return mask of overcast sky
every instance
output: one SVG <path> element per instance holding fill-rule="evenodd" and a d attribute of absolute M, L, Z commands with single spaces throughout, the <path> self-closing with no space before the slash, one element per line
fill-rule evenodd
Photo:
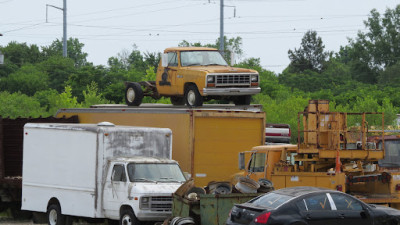
<path fill-rule="evenodd" d="M 89 54 L 88 60 L 96 65 L 102 64 L 106 65 L 109 57 L 115 56 L 123 50 L 132 51 L 134 43 L 141 52 L 159 52 L 168 47 L 177 46 L 183 39 L 191 42 L 214 43 L 219 36 L 220 0 L 111 0 L 67 0 L 68 28 L 68 37 L 78 38 L 80 42 L 85 44 L 84 51 Z M 236 0 L 225 0 L 225 34 L 228 38 L 240 36 L 243 40 L 244 58 L 255 57 L 261 59 L 261 63 L 264 68 L 280 73 L 289 63 L 287 51 L 300 46 L 301 39 L 307 30 L 315 30 L 322 38 L 327 50 L 337 52 L 340 46 L 348 44 L 347 38 L 354 38 L 359 30 L 364 31 L 363 21 L 367 19 L 370 11 L 374 8 L 383 13 L 388 7 L 393 9 L 400 2 L 393 0 Z M 0 45 L 4 46 L 11 41 L 24 42 L 41 46 L 49 45 L 57 38 L 62 39 L 62 11 L 54 8 L 48 8 L 48 23 L 46 23 L 46 4 L 63 7 L 63 0 L 0 0 L 0 31 L 3 35 L 0 39 Z M 236 17 L 233 16 L 236 8 Z"/>

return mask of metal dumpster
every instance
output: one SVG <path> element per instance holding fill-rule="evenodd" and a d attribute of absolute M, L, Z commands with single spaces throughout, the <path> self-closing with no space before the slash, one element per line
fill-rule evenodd
<path fill-rule="evenodd" d="M 213 194 L 199 194 L 199 200 L 189 200 L 178 195 L 174 193 L 172 215 L 174 217 L 192 217 L 197 225 L 224 225 L 230 211 L 234 204 L 241 203 L 245 202 L 264 193 L 245 194 L 235 193 L 230 194 L 217 195 Z"/>

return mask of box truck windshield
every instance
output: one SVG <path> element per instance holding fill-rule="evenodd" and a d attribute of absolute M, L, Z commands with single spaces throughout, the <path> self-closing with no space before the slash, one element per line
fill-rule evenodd
<path fill-rule="evenodd" d="M 146 182 L 185 182 L 185 178 L 182 172 L 177 164 L 170 164 L 148 163 L 129 163 L 127 169 L 128 167 L 128 173 L 130 181 L 133 182 L 141 181 Z"/>

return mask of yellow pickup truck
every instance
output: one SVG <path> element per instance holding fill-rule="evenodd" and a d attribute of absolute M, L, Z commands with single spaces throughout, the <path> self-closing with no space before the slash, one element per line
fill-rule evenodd
<path fill-rule="evenodd" d="M 126 89 L 125 94 L 126 104 L 130 106 L 139 106 L 144 96 L 149 96 L 157 99 L 163 96 L 170 97 L 172 105 L 186 105 L 190 107 L 202 106 L 203 102 L 213 99 L 225 99 L 233 102 L 237 105 L 249 105 L 251 100 L 251 96 L 260 92 L 259 81 L 259 75 L 257 71 L 249 69 L 237 68 L 229 66 L 217 49 L 201 47 L 176 47 L 174 48 L 166 48 L 161 58 L 156 75 L 156 81 L 125 82 Z"/>

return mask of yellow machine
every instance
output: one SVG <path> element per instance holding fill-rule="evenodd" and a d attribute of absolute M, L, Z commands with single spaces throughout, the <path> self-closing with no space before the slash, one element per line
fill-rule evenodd
<path fill-rule="evenodd" d="M 384 113 L 353 113 L 329 112 L 329 102 L 325 100 L 310 100 L 307 108 L 298 114 L 298 145 L 258 146 L 247 152 L 240 153 L 239 162 L 241 169 L 245 169 L 244 175 L 256 180 L 263 178 L 271 180 L 276 189 L 297 186 L 313 186 L 334 189 L 354 194 L 364 201 L 370 203 L 386 204 L 398 208 L 400 201 L 400 172 L 386 171 L 379 168 L 378 160 L 385 158 L 384 139 L 383 137 L 381 147 L 377 148 L 375 143 L 367 141 L 368 136 L 379 134 L 384 136 Z M 376 124 L 369 124 L 368 119 L 381 122 L 382 130 L 370 132 L 369 127 Z M 246 167 L 243 166 L 246 161 L 248 162 Z M 350 119 L 352 124 L 348 124 Z"/>

